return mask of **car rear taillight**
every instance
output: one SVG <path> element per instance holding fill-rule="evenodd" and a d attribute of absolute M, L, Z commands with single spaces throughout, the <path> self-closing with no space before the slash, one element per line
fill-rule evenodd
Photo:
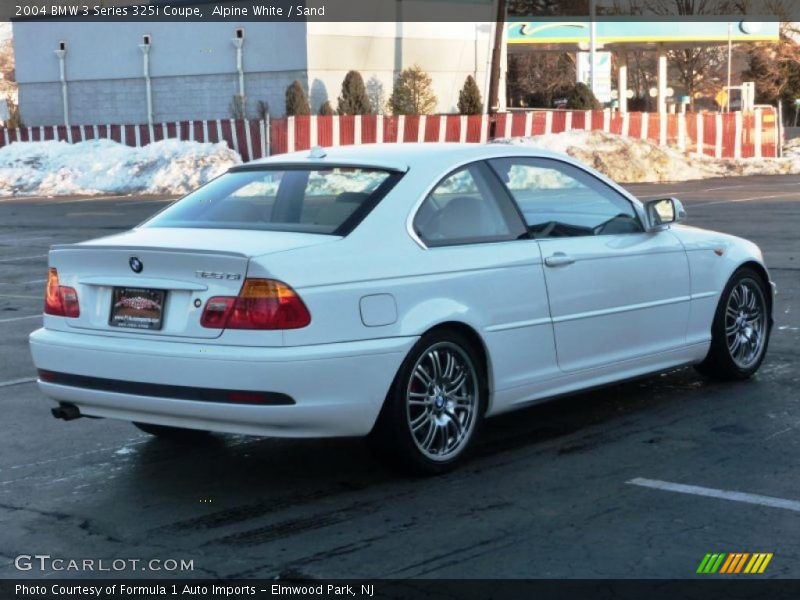
<path fill-rule="evenodd" d="M 292 288 L 279 281 L 263 279 L 246 279 L 238 297 L 218 296 L 208 299 L 201 320 L 201 325 L 206 328 L 219 329 L 254 329 L 277 330 L 302 328 L 310 323 L 311 317 L 305 304 Z"/>
<path fill-rule="evenodd" d="M 80 317 L 80 311 L 78 295 L 74 288 L 60 285 L 57 270 L 54 268 L 50 268 L 48 274 L 47 286 L 46 290 L 44 310 L 45 314 L 75 318 Z"/>

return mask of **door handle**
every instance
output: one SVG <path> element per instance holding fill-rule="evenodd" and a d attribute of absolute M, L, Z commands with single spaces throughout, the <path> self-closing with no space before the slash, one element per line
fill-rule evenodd
<path fill-rule="evenodd" d="M 549 267 L 553 267 L 564 266 L 572 264 L 577 260 L 573 257 L 568 255 L 562 252 L 557 252 L 552 255 L 545 258 L 545 264 Z"/>

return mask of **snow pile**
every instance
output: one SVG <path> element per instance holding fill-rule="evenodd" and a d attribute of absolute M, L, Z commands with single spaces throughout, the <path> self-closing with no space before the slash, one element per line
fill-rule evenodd
<path fill-rule="evenodd" d="M 44 196 L 78 194 L 181 194 L 189 192 L 220 174 L 233 165 L 241 162 L 239 155 L 222 142 L 217 144 L 166 140 L 152 143 L 140 148 L 134 148 L 108 140 L 102 139 L 71 144 L 55 141 L 13 143 L 0 149 L 0 195 L 39 195 Z"/>
<path fill-rule="evenodd" d="M 520 138 L 496 139 L 497 143 L 528 145 L 566 154 L 601 172 L 616 181 L 625 183 L 682 181 L 712 177 L 766 174 L 800 174 L 800 144 L 792 154 L 787 153 L 783 159 L 715 159 L 711 157 L 699 157 L 681 152 L 675 149 L 659 146 L 649 141 L 596 131 L 570 131 L 562 133 Z"/>
<path fill-rule="evenodd" d="M 800 137 L 797 137 L 790 140 L 784 144 L 783 153 L 784 158 L 800 159 Z"/>

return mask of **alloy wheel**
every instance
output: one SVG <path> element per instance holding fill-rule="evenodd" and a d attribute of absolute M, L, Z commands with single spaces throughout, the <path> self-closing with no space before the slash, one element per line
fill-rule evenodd
<path fill-rule="evenodd" d="M 413 367 L 406 393 L 406 413 L 413 440 L 419 450 L 428 458 L 435 461 L 449 460 L 462 451 L 472 434 L 477 418 L 479 396 L 477 372 L 468 354 L 456 344 L 449 342 L 437 342 L 424 351 Z"/>
<path fill-rule="evenodd" d="M 767 315 L 766 304 L 762 290 L 758 283 L 748 277 L 739 281 L 731 291 L 727 302 L 725 316 L 725 333 L 727 346 L 732 360 L 740 369 L 747 369 L 757 362 L 760 358 L 764 348 L 767 334 Z"/>

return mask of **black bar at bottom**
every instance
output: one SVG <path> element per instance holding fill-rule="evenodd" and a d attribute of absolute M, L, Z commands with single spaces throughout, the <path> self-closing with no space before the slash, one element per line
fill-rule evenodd
<path fill-rule="evenodd" d="M 39 377 L 42 382 L 79 388 L 119 393 L 172 399 L 235 404 L 264 405 L 292 405 L 296 402 L 289 396 L 282 393 L 245 390 L 232 390 L 209 388 L 203 388 L 157 384 L 100 378 L 43 370 L 38 370 Z"/>
<path fill-rule="evenodd" d="M 373 598 L 401 599 L 516 600 L 566 600 L 581 599 L 604 600 L 672 600 L 684 599 L 711 600 L 733 600 L 763 598 L 772 600 L 795 599 L 800 597 L 800 580 L 754 579 L 752 575 L 728 576 L 711 575 L 703 578 L 676 580 L 614 580 L 610 579 L 582 580 L 290 580 L 273 579 L 253 580 L 162 580 L 62 579 L 0 580 L 0 600 L 31 598 L 42 600 L 59 600 L 93 598 L 112 600 L 167 598 L 200 598 L 213 600 L 250 599 L 276 600 L 309 598 L 327 600 L 350 598 L 369 600 Z"/>

